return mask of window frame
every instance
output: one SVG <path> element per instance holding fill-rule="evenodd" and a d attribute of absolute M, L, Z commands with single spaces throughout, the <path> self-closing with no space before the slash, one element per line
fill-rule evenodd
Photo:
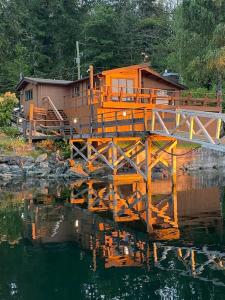
<path fill-rule="evenodd" d="M 111 79 L 111 87 L 112 93 L 120 93 L 122 87 L 123 92 L 125 92 L 125 94 L 133 94 L 134 89 L 135 79 L 134 78 L 120 77 L 116 77 Z M 126 102 L 134 102 L 134 98 L 130 97 L 126 97 L 121 101 Z M 119 98 L 115 96 L 115 98 L 113 95 L 112 100 L 115 101 L 119 101 Z M 116 85 L 115 82 L 115 81 L 117 81 Z"/>
<path fill-rule="evenodd" d="M 30 90 L 25 90 L 25 101 L 29 101 L 33 100 L 33 89 L 28 89 Z"/>

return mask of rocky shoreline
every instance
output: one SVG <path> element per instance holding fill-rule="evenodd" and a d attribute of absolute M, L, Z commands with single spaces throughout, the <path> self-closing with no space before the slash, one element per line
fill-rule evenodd
<path fill-rule="evenodd" d="M 47 154 L 42 154 L 35 159 L 31 157 L 11 156 L 0 156 L 0 181 L 9 181 L 15 178 L 34 178 L 55 179 L 62 178 L 66 179 L 71 180 L 82 177 L 85 177 L 85 174 L 78 173 L 71 169 L 70 165 L 69 160 L 59 160 L 56 155 L 52 154 L 48 156 Z"/>
<path fill-rule="evenodd" d="M 69 160 L 62 160 L 58 157 L 57 153 L 49 155 L 45 153 L 38 156 L 36 159 L 31 157 L 11 156 L 0 155 L 0 185 L 4 185 L 4 183 L 17 179 L 28 178 L 51 180 L 50 179 L 56 180 L 60 179 L 70 181 L 80 178 L 88 178 L 89 176 L 85 171 L 85 167 L 82 167 L 82 161 L 78 162 L 75 166 L 71 168 Z M 222 171 L 225 170 L 225 157 L 224 153 L 203 149 L 197 151 L 185 156 L 178 154 L 186 152 L 183 150 L 179 153 L 178 151 L 177 164 L 178 169 L 184 172 L 191 173 L 189 172 L 216 170 Z M 100 168 L 91 174 L 91 177 L 107 177 L 109 173 L 106 168 Z M 160 178 L 160 174 L 163 174 L 163 168 L 159 168 L 154 171 Z"/>

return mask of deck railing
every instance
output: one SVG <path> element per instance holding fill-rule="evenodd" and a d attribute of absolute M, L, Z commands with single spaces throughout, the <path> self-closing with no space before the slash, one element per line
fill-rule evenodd
<path fill-rule="evenodd" d="M 104 102 L 117 102 L 136 103 L 177 106 L 175 107 L 185 106 L 214 107 L 221 108 L 222 101 L 222 97 L 217 97 L 212 93 L 205 94 L 204 97 L 199 97 L 198 93 L 194 93 L 155 88 L 131 88 L 108 86 L 104 86 L 98 89 L 93 89 L 92 94 L 90 90 L 83 91 L 73 95 L 66 95 L 64 98 L 64 106 L 68 109 L 76 109 L 85 105 L 96 104 L 98 105 Z"/>

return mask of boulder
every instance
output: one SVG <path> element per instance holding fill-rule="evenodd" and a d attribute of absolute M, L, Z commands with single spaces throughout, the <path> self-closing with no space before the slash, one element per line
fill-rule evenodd
<path fill-rule="evenodd" d="M 45 152 L 44 154 L 39 155 L 36 160 L 36 164 L 38 164 L 43 162 L 47 160 L 48 156 Z"/>

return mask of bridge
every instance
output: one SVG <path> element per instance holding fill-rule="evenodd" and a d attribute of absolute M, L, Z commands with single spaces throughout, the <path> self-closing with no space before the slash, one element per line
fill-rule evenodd
<path fill-rule="evenodd" d="M 128 164 L 135 174 L 148 181 L 153 168 L 160 163 L 171 170 L 175 181 L 176 171 L 176 157 L 175 150 L 178 140 L 184 141 L 193 144 L 193 148 L 196 148 L 196 144 L 205 148 L 225 152 L 225 137 L 223 129 L 223 125 L 225 120 L 225 114 L 220 113 L 206 112 L 196 110 L 159 108 L 148 109 L 144 108 L 140 109 L 125 109 L 99 114 L 94 119 L 86 120 L 74 120 L 75 133 L 70 140 L 73 159 L 81 158 L 85 160 L 90 171 L 94 169 L 97 162 L 101 162 L 113 171 L 113 178 L 121 180 L 121 169 Z M 168 164 L 168 155 L 171 156 L 171 162 Z"/>

